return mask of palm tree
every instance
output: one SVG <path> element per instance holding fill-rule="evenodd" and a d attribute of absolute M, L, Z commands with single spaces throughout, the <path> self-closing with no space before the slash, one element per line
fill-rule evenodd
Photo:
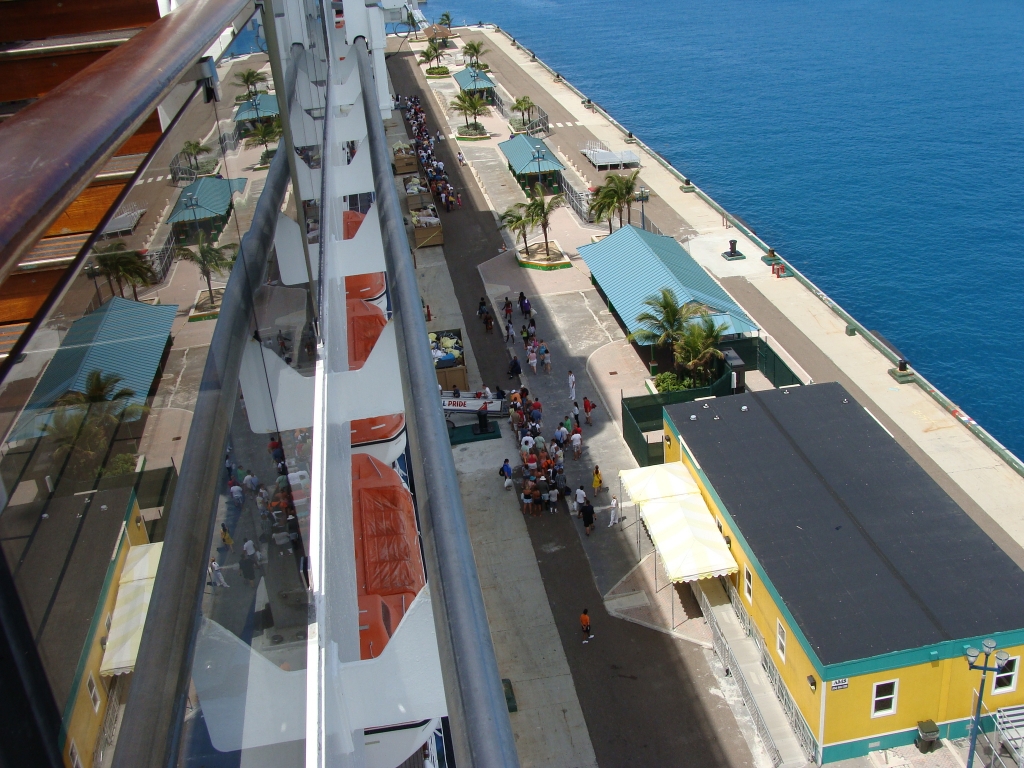
<path fill-rule="evenodd" d="M 131 286 L 134 300 L 138 301 L 137 287 L 150 285 L 156 282 L 156 275 L 152 267 L 137 251 L 129 250 L 122 240 L 109 245 L 94 247 L 97 263 L 100 271 L 107 279 L 113 294 L 113 285 L 112 280 L 117 282 L 119 295 L 124 298 L 124 283 Z"/>
<path fill-rule="evenodd" d="M 429 64 L 431 62 L 436 60 L 438 66 L 440 66 L 441 59 L 444 54 L 443 50 L 439 47 L 436 41 L 431 40 L 420 54 L 421 63 Z"/>
<path fill-rule="evenodd" d="M 721 341 L 721 336 L 728 327 L 726 323 L 716 324 L 711 314 L 705 310 L 699 313 L 700 318 L 687 324 L 683 336 L 673 345 L 676 362 L 691 371 L 695 377 L 705 382 L 710 378 L 709 364 L 714 359 L 721 359 L 725 355 L 716 347 Z"/>
<path fill-rule="evenodd" d="M 246 148 L 252 148 L 258 146 L 263 146 L 265 150 L 269 150 L 269 144 L 278 140 L 281 136 L 282 130 L 279 118 L 275 118 L 273 121 L 256 123 L 250 134 L 245 141 Z"/>
<path fill-rule="evenodd" d="M 480 62 L 480 57 L 485 54 L 491 52 L 485 48 L 483 42 L 474 41 L 470 41 L 463 47 L 462 52 L 469 60 L 471 66 L 478 69 Z"/>
<path fill-rule="evenodd" d="M 639 169 L 626 176 L 615 174 L 610 174 L 606 177 L 605 182 L 599 194 L 607 195 L 609 202 L 613 203 L 618 213 L 620 228 L 623 224 L 623 211 L 626 215 L 626 223 L 631 224 L 631 210 L 630 205 L 635 199 Z"/>
<path fill-rule="evenodd" d="M 500 217 L 501 223 L 514 235 L 521 235 L 524 243 L 524 251 L 527 257 L 529 256 L 527 236 L 532 224 L 526 215 L 525 210 L 527 206 L 525 203 L 517 203 L 503 213 Z"/>
<path fill-rule="evenodd" d="M 470 126 L 470 116 L 476 121 L 476 118 L 485 113 L 487 109 L 486 103 L 482 97 L 474 93 L 463 91 L 458 94 L 452 101 L 452 110 L 465 117 L 467 128 Z"/>
<path fill-rule="evenodd" d="M 412 35 L 414 40 L 418 39 L 419 26 L 411 10 L 408 9 L 405 22 L 410 28 L 410 32 Z"/>
<path fill-rule="evenodd" d="M 438 24 L 444 26 L 448 28 L 449 32 L 451 31 L 452 22 L 452 18 L 450 12 L 443 12 L 439 19 Z"/>
<path fill-rule="evenodd" d="M 185 142 L 182 148 L 181 153 L 189 159 L 189 167 L 192 167 L 192 160 L 196 161 L 196 167 L 198 170 L 198 162 L 199 156 L 213 151 L 211 147 L 200 142 L 191 140 Z"/>
<path fill-rule="evenodd" d="M 218 247 L 208 241 L 205 232 L 199 232 L 196 250 L 186 247 L 178 247 L 177 254 L 180 258 L 193 264 L 198 268 L 207 285 L 211 306 L 215 303 L 212 288 L 212 278 L 214 274 L 220 275 L 232 265 L 233 259 L 226 255 L 226 251 L 238 248 L 234 244 Z"/>
<path fill-rule="evenodd" d="M 550 259 L 549 242 L 547 233 L 550 225 L 550 217 L 556 209 L 563 205 L 565 201 L 563 194 L 556 194 L 545 200 L 543 185 L 539 182 L 534 184 L 533 197 L 525 206 L 524 211 L 525 216 L 532 226 L 537 226 L 541 228 L 544 239 L 546 256 Z"/>
<path fill-rule="evenodd" d="M 636 317 L 636 321 L 641 327 L 629 335 L 629 339 L 644 345 L 659 347 L 667 345 L 673 346 L 684 337 L 689 323 L 699 313 L 694 303 L 680 304 L 672 288 L 662 288 L 658 295 L 651 296 L 644 300 L 643 305 L 648 308 Z"/>
<path fill-rule="evenodd" d="M 87 374 L 85 387 L 83 392 L 71 391 L 67 392 L 58 399 L 56 404 L 63 407 L 86 406 L 90 409 L 90 418 L 114 420 L 119 416 L 141 412 L 140 406 L 131 406 L 123 402 L 135 396 L 136 392 L 131 388 L 118 386 L 124 379 L 116 374 L 103 374 L 101 370 L 95 369 Z"/>
<path fill-rule="evenodd" d="M 527 123 L 526 117 L 527 113 L 531 113 L 536 106 L 529 96 L 524 96 L 517 99 L 512 106 L 512 110 L 520 112 L 522 117 L 522 123 L 524 128 L 526 127 Z"/>
<path fill-rule="evenodd" d="M 603 187 L 599 187 L 597 191 L 592 198 L 589 207 L 589 212 L 594 218 L 595 223 L 603 220 L 607 220 L 609 227 L 609 234 L 613 233 L 613 221 L 615 208 L 607 194 L 602 195 Z"/>
<path fill-rule="evenodd" d="M 70 477 L 84 477 L 91 470 L 94 478 L 95 471 L 109 447 L 112 424 L 108 415 L 102 407 L 99 416 L 92 412 L 92 408 L 79 406 L 60 406 L 53 413 L 48 423 L 42 427 L 44 434 L 55 442 L 53 458 L 58 465 L 63 464 L 62 474 L 66 471 Z"/>
<path fill-rule="evenodd" d="M 268 82 L 268 78 L 266 74 L 253 69 L 249 69 L 235 74 L 235 84 L 244 87 L 248 94 L 250 99 L 254 99 L 258 92 L 259 85 Z"/>

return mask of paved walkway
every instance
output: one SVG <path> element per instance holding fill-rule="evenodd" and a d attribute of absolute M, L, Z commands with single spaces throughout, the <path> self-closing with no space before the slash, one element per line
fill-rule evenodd
<path fill-rule="evenodd" d="M 636 553 L 635 520 L 628 519 L 621 529 L 604 529 L 586 538 L 578 520 L 563 514 L 525 521 L 548 601 L 599 765 L 645 765 L 748 766 L 756 762 L 713 671 L 705 648 L 631 622 L 612 619 L 604 609 L 603 598 L 643 558 Z M 499 335 L 485 335 L 474 313 L 480 296 L 503 300 L 506 286 L 513 298 L 523 289 L 535 300 L 540 332 L 554 348 L 553 374 L 527 374 L 525 381 L 557 418 L 568 412 L 567 370 L 571 367 L 577 375 L 577 401 L 588 395 L 601 400 L 594 427 L 587 427 L 585 460 L 569 466 L 570 481 L 588 488 L 594 463 L 601 465 L 607 485 L 615 485 L 618 468 L 635 466 L 612 415 L 618 410 L 617 387 L 604 393 L 587 372 L 589 359 L 611 346 L 613 360 L 627 348 L 622 331 L 598 297 L 585 272 L 577 269 L 543 273 L 515 268 L 489 206 L 469 170 L 453 162 L 457 146 L 449 139 L 436 148 L 455 186 L 463 194 L 464 208 L 448 214 L 440 212 L 445 230 L 444 253 L 484 382 L 507 382 L 508 353 Z M 390 75 L 398 93 L 421 95 L 432 131 L 446 120 L 411 55 L 401 54 L 390 59 Z M 585 646 L 580 642 L 578 616 L 583 606 L 589 607 L 598 637 Z M 589 241 L 591 233 L 571 231 L 572 218 L 565 218 L 565 247 Z M 501 458 L 514 457 L 515 443 L 506 440 L 480 445 L 503 446 Z M 474 495 L 481 482 L 472 479 L 464 489 Z M 650 552 L 650 541 L 641 536 L 642 555 Z M 598 499 L 598 507 L 608 504 L 609 490 Z M 607 511 L 599 511 L 599 520 L 607 524 Z M 480 474 L 484 485 L 496 483 Z M 507 514 L 499 508 L 485 514 Z M 495 475 L 498 465 L 485 469 Z"/>

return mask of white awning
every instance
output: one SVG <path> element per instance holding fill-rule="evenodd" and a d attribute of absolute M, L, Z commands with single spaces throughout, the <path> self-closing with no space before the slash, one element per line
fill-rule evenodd
<path fill-rule="evenodd" d="M 628 470 L 620 470 L 619 477 L 623 487 L 632 502 L 639 504 L 649 500 L 701 493 L 695 481 L 680 461 Z"/>
<path fill-rule="evenodd" d="M 132 546 L 128 553 L 119 584 L 115 605 L 99 674 L 111 676 L 133 671 L 153 590 L 153 586 L 162 550 L 162 542 L 153 544 Z"/>
<path fill-rule="evenodd" d="M 738 567 L 702 496 L 698 494 L 688 494 L 669 498 L 650 500 L 640 504 L 640 512 L 670 580 L 674 582 L 685 582 L 721 576 L 736 572 Z"/>

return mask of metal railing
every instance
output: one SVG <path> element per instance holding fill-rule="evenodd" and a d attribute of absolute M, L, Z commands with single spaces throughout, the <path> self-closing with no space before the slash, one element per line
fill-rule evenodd
<path fill-rule="evenodd" d="M 584 223 L 593 223 L 593 217 L 590 211 L 590 206 L 592 199 L 592 194 L 587 190 L 577 190 L 569 181 L 566 175 L 561 170 L 557 170 L 557 175 L 559 187 L 565 198 L 567 204 L 577 215 Z"/>
<path fill-rule="evenodd" d="M 776 768 L 782 764 L 783 760 L 760 713 L 740 666 L 726 642 L 709 603 L 702 590 L 698 590 L 700 606 L 706 620 L 712 632 L 713 647 L 723 664 L 730 672 L 740 690 L 742 697 L 754 723 L 758 735 L 767 754 Z"/>
<path fill-rule="evenodd" d="M 765 670 L 776 696 L 779 701 L 799 743 L 809 761 L 818 762 L 819 746 L 803 716 L 785 685 L 768 649 L 766 642 L 744 607 L 732 583 L 728 582 L 727 587 L 731 606 L 746 634 L 753 639 L 759 650 L 761 666 Z"/>
<path fill-rule="evenodd" d="M 399 360 L 406 400 L 406 415 L 413 453 L 423 470 L 420 476 L 425 495 L 426 522 L 423 527 L 427 569 L 435 602 L 435 622 L 447 703 L 459 762 L 465 758 L 469 765 L 499 768 L 519 765 L 505 695 L 500 679 L 451 450 L 436 450 L 436 446 L 448 445 L 448 432 L 437 395 L 436 371 L 427 346 L 422 341 L 427 333 L 414 266 L 395 185 L 383 122 L 376 100 L 376 87 L 365 39 L 357 38 L 353 47 L 357 59 L 384 248 L 399 346 Z"/>

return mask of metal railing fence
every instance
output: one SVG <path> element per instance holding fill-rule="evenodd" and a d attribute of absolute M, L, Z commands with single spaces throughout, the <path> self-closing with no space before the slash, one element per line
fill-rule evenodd
<path fill-rule="evenodd" d="M 740 667 L 722 633 L 712 609 L 703 591 L 698 590 L 700 607 L 711 630 L 714 650 L 737 683 L 746 707 L 752 718 L 759 738 L 774 767 L 778 768 L 784 761 L 759 711 L 748 684 Z"/>
<path fill-rule="evenodd" d="M 584 223 L 593 223 L 593 217 L 590 211 L 590 206 L 592 199 L 592 194 L 587 190 L 577 190 L 562 171 L 558 170 L 556 174 L 558 180 L 559 188 L 564 196 L 566 203 Z"/>

